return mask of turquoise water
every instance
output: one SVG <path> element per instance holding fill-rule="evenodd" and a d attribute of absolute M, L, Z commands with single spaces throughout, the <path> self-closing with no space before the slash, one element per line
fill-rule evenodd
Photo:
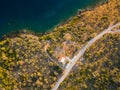
<path fill-rule="evenodd" d="M 100 2 L 106 0 L 0 0 L 0 37 L 5 34 L 8 33 L 15 31 L 15 30 L 28 29 L 32 30 L 36 32 L 47 32 L 45 31 L 49 30 L 61 22 L 66 20 L 73 15 L 77 13 L 78 9 L 83 9 L 87 7 L 94 6 Z"/>

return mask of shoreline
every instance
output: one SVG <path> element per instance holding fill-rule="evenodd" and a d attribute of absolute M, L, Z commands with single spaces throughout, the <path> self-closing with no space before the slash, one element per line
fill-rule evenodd
<path fill-rule="evenodd" d="M 80 14 L 86 12 L 86 11 L 90 11 L 94 10 L 95 7 L 99 7 L 103 5 L 108 3 L 110 1 L 108 0 L 104 1 L 98 3 L 94 6 L 89 6 L 91 7 L 87 6 L 87 7 L 82 9 L 78 9 L 74 14 L 69 17 L 68 17 L 64 19 L 60 21 L 62 22 L 60 22 L 56 25 L 55 25 L 50 29 L 46 30 L 48 31 L 42 32 L 37 32 L 33 30 L 27 29 L 26 28 L 17 30 L 16 31 L 12 31 L 3 35 L 2 36 L 0 39 L 0 41 L 7 38 L 11 38 L 19 35 L 20 34 L 24 33 L 29 34 L 31 34 L 39 36 L 45 35 L 54 31 L 55 31 L 55 29 L 63 25 L 64 25 L 70 21 L 75 17 L 77 16 L 78 18 Z"/>
<path fill-rule="evenodd" d="M 99 7 L 103 5 L 103 4 L 107 4 L 109 1 L 110 0 L 106 0 L 104 3 L 104 1 L 100 2 L 94 6 L 90 6 L 88 9 L 87 7 L 84 9 L 78 9 L 77 12 L 70 17 L 64 21 L 64 20 L 59 23 L 59 24 L 54 26 L 53 29 L 54 31 L 54 29 L 59 27 L 60 26 L 65 24 L 72 20 L 74 17 L 78 16 L 82 13 L 86 12 L 87 11 L 92 11 L 95 7 Z M 50 28 L 50 30 L 51 30 L 51 29 Z M 48 31 L 49 31 L 49 30 L 48 29 Z"/>
<path fill-rule="evenodd" d="M 66 18 L 66 19 L 61 21 L 61 22 L 54 26 L 52 27 L 54 28 L 49 29 L 45 32 L 41 33 L 43 34 L 47 34 L 53 32 L 51 31 L 55 31 L 55 29 L 63 25 L 64 25 L 70 21 L 75 17 L 77 16 L 78 18 L 80 14 L 86 12 L 86 11 L 90 11 L 94 10 L 95 7 L 99 7 L 103 5 L 108 3 L 109 1 L 110 0 L 106 0 L 101 2 L 100 2 L 94 6 L 90 6 L 89 8 L 87 7 L 83 9 L 79 9 L 72 15 L 68 18 Z"/>

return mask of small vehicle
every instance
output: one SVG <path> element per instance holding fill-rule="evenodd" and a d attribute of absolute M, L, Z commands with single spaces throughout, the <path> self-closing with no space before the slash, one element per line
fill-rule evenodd
<path fill-rule="evenodd" d="M 65 67 L 66 69 L 70 67 L 70 63 L 68 63 Z"/>
<path fill-rule="evenodd" d="M 76 57 L 75 55 L 71 61 L 72 63 L 76 58 Z"/>

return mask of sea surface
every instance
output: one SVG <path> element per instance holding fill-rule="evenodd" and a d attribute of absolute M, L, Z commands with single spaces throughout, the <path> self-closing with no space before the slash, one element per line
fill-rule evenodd
<path fill-rule="evenodd" d="M 78 9 L 83 9 L 88 8 L 92 6 L 94 6 L 102 1 L 106 1 L 104 0 L 0 0 L 0 37 L 1 37 L 5 34 L 18 30 L 25 29 L 29 29 L 36 32 L 45 32 L 51 29 L 60 23 L 66 20 L 72 16 L 73 15 L 77 13 Z"/>

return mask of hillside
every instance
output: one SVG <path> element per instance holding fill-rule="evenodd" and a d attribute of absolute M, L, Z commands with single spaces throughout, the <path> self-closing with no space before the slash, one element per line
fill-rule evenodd
<path fill-rule="evenodd" d="M 4 39 L 0 41 L 0 89 L 4 90 L 14 90 L 12 89 L 19 90 L 50 90 L 54 86 L 56 82 L 64 72 L 65 65 L 60 61 L 62 57 L 66 57 L 73 58 L 83 46 L 87 44 L 88 41 L 98 35 L 102 31 L 120 21 L 120 0 L 111 0 L 106 3 L 97 6 L 91 9 L 80 12 L 70 20 L 56 27 L 51 31 L 44 34 L 38 34 L 25 30 L 15 33 L 4 36 Z M 99 40 L 97 41 L 88 49 L 83 57 L 84 61 L 80 62 L 80 61 L 76 64 L 70 74 L 62 83 L 59 90 L 92 90 L 120 90 L 120 32 L 117 33 L 107 34 Z M 119 30 L 120 27 L 118 27 L 113 30 Z"/>
<path fill-rule="evenodd" d="M 108 34 L 106 35 L 91 46 L 90 49 L 87 50 L 83 58 L 84 58 L 84 61 L 82 62 L 78 62 L 75 68 L 74 69 L 66 79 L 61 85 L 59 90 L 78 90 L 76 89 L 80 88 L 80 90 L 85 90 L 89 89 L 98 90 L 118 90 L 120 89 L 119 84 L 120 86 L 120 46 L 120 33 L 118 34 Z"/>

